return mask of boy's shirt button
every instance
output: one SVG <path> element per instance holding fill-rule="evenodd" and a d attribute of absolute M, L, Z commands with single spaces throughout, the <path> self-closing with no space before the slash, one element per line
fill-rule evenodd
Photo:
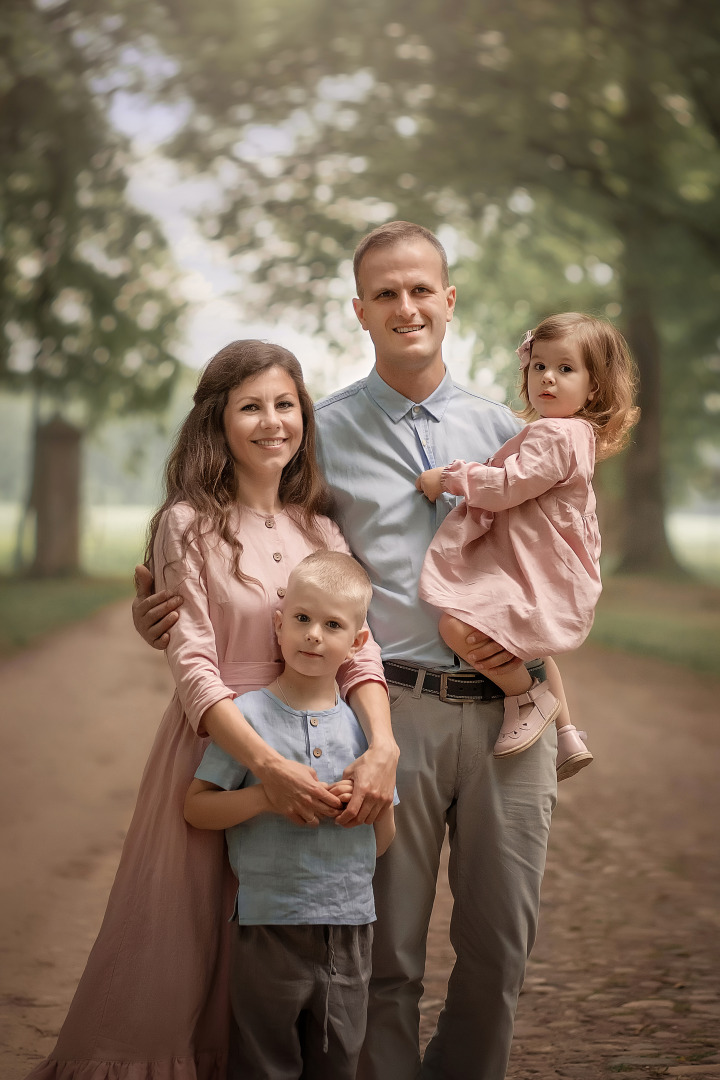
<path fill-rule="evenodd" d="M 316 758 L 320 758 L 322 755 L 322 751 L 321 749 L 316 747 L 313 751 L 313 756 Z"/>
<path fill-rule="evenodd" d="M 315 727 L 318 726 L 319 721 L 317 717 L 310 717 L 310 724 Z"/>

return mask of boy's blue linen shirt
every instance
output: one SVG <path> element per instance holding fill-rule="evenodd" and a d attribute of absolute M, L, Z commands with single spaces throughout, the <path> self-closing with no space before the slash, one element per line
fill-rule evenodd
<path fill-rule="evenodd" d="M 459 499 L 444 493 L 433 506 L 414 485 L 423 470 L 449 464 L 454 459 L 483 462 L 523 426 L 508 408 L 456 385 L 448 372 L 434 393 L 418 405 L 391 388 L 373 368 L 369 376 L 316 404 L 320 464 L 338 502 L 339 524 L 351 549 L 368 571 L 374 590 L 368 621 L 384 659 L 403 659 L 429 668 L 452 669 L 457 662 L 438 634 L 439 611 L 418 598 L 418 583 L 425 553 L 439 525 Z"/>
<path fill-rule="evenodd" d="M 372 885 L 376 855 L 374 830 L 371 824 L 346 829 L 325 818 L 318 827 L 297 826 L 278 814 L 262 814 L 226 831 L 230 862 L 239 882 L 234 918 L 242 925 L 305 924 L 361 925 L 375 921 Z M 256 732 L 285 758 L 313 766 L 320 781 L 330 783 L 341 779 L 344 768 L 367 750 L 367 740 L 353 712 L 341 699 L 333 709 L 315 712 L 297 711 L 284 704 L 265 688 L 236 697 L 235 703 Z M 214 743 L 209 744 L 194 776 L 229 791 L 260 783 L 257 778 Z"/>

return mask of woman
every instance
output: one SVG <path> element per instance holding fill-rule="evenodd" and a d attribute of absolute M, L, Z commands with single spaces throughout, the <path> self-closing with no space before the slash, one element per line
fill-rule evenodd
<path fill-rule="evenodd" d="M 183 597 L 183 612 L 166 652 L 177 686 L 151 751 L 103 924 L 53 1054 L 32 1072 L 33 1079 L 218 1080 L 226 1075 L 228 1047 L 227 932 L 234 890 L 221 835 L 192 830 L 183 821 L 183 798 L 209 737 L 261 778 L 275 807 L 295 821 L 340 814 L 340 804 L 303 764 L 287 762 L 261 740 L 232 703 L 236 695 L 271 683 L 282 667 L 272 627 L 273 613 L 281 605 L 289 572 L 307 554 L 322 547 L 348 550 L 335 524 L 326 516 L 330 499 L 316 464 L 313 408 L 296 358 L 283 348 L 256 341 L 238 341 L 221 350 L 207 365 L 166 467 L 167 498 L 151 522 L 147 559 L 156 581 Z M 371 747 L 366 755 L 375 774 L 392 772 L 395 751 L 378 648 L 371 642 L 342 670 L 341 688 L 361 720 Z"/>

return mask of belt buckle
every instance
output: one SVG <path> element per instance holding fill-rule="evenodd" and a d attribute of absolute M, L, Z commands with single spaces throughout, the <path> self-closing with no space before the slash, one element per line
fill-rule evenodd
<path fill-rule="evenodd" d="M 442 672 L 440 676 L 439 697 L 440 701 L 447 703 L 455 703 L 472 702 L 478 700 L 477 697 L 467 697 L 463 698 L 458 696 L 448 697 L 448 691 L 447 684 L 448 678 L 457 679 L 473 679 L 475 676 L 471 673 L 456 673 Z"/>

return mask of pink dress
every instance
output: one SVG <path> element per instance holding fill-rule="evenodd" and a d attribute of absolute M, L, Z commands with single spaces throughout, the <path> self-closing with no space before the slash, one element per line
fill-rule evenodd
<path fill-rule="evenodd" d="M 445 490 L 466 499 L 445 518 L 428 550 L 420 579 L 420 598 L 481 630 L 524 660 L 577 648 L 589 633 L 601 587 L 599 566 L 600 544 L 592 485 L 596 444 L 592 427 L 585 420 L 570 418 L 534 420 L 484 464 L 454 462 L 443 472 Z"/>
<path fill-rule="evenodd" d="M 243 546 L 242 571 L 258 581 L 239 583 L 229 572 L 224 545 L 209 538 L 204 560 L 195 542 L 178 563 L 181 536 L 194 513 L 182 503 L 166 513 L 155 543 L 155 583 L 184 595 L 184 602 L 167 653 L 177 690 L 161 722 L 145 771 L 103 923 L 53 1054 L 32 1071 L 33 1080 L 223 1080 L 227 1065 L 229 1018 L 228 962 L 229 924 L 236 886 L 225 854 L 224 833 L 197 830 L 186 825 L 182 811 L 185 794 L 208 740 L 199 729 L 202 714 L 214 703 L 269 684 L 283 669 L 272 623 L 292 568 L 316 547 L 286 510 L 269 519 L 247 509 L 238 510 L 238 534 Z M 363 681 L 384 681 L 378 646 L 371 640 L 338 674 L 343 695 Z M 317 521 L 329 549 L 348 551 L 337 526 L 323 517 Z"/>

